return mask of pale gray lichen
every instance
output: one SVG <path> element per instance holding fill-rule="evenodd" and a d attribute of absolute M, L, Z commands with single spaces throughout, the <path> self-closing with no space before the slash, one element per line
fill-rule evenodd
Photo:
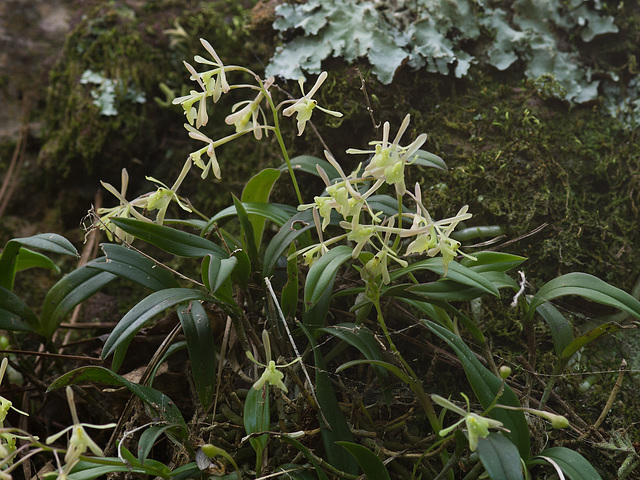
<path fill-rule="evenodd" d="M 101 74 L 88 69 L 81 74 L 80 84 L 91 84 L 96 86 L 90 92 L 94 104 L 100 108 L 100 114 L 106 116 L 114 116 L 118 114 L 116 105 L 118 96 L 123 100 L 138 103 L 144 103 L 146 99 L 144 92 L 138 90 L 130 86 L 126 88 L 119 87 L 119 82 L 105 77 Z"/>
<path fill-rule="evenodd" d="M 459 78 L 468 74 L 475 63 L 486 63 L 500 70 L 507 70 L 520 60 L 525 67 L 525 74 L 530 80 L 551 75 L 562 88 L 563 99 L 575 103 L 585 103 L 598 98 L 600 80 L 593 80 L 594 73 L 607 78 L 606 72 L 593 72 L 585 63 L 576 48 L 562 41 L 561 36 L 578 35 L 583 42 L 590 42 L 600 35 L 618 32 L 613 17 L 602 13 L 601 1 L 515 0 L 508 11 L 491 7 L 479 0 L 310 0 L 302 4 L 283 4 L 277 7 L 274 28 L 281 32 L 293 32 L 294 37 L 278 48 L 267 68 L 267 75 L 278 75 L 290 79 L 297 79 L 305 73 L 316 74 L 320 72 L 322 60 L 333 57 L 352 62 L 359 58 L 366 58 L 371 65 L 372 71 L 384 85 L 391 83 L 398 68 L 402 65 L 444 75 L 452 74 Z M 486 45 L 485 49 L 470 51 L 469 46 L 477 47 L 478 43 Z M 612 82 L 618 81 L 614 75 L 608 74 Z"/>

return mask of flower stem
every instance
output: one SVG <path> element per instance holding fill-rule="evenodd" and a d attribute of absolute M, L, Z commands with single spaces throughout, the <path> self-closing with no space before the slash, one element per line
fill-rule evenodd
<path fill-rule="evenodd" d="M 391 350 L 396 356 L 404 368 L 411 378 L 411 380 L 408 385 L 417 397 L 423 408 L 431 426 L 436 434 L 440 431 L 442 427 L 434 408 L 431 400 L 425 391 L 417 375 L 402 356 L 392 340 L 388 330 L 381 310 L 378 291 L 376 293 L 373 302 L 377 312 L 377 319 L 383 331 Z"/>
<path fill-rule="evenodd" d="M 289 172 L 299 205 L 304 204 L 301 194 L 294 172 L 281 132 L 279 125 L 278 112 L 276 107 L 270 95 L 261 82 L 260 83 L 261 89 L 263 90 L 273 113 L 274 127 L 274 131 L 280 147 Z"/>

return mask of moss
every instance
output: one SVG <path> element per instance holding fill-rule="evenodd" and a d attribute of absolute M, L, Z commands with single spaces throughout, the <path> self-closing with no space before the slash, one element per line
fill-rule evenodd
<path fill-rule="evenodd" d="M 45 144 L 39 155 L 39 163 L 45 172 L 49 192 L 70 188 L 80 189 L 86 200 L 86 209 L 101 179 L 119 186 L 120 170 L 126 166 L 131 176 L 129 196 L 149 190 L 150 184 L 144 180 L 144 175 L 151 175 L 169 183 L 175 178 L 188 154 L 193 148 L 193 141 L 185 134 L 180 108 L 169 103 L 159 85 L 163 82 L 176 96 L 192 87 L 182 61 L 203 52 L 198 38 L 207 38 L 226 61 L 253 66 L 260 72 L 260 59 L 256 59 L 243 18 L 251 5 L 230 1 L 209 2 L 157 0 L 132 7 L 123 2 L 100 1 L 90 8 L 67 38 L 62 56 L 51 73 L 47 106 Z M 221 150 L 221 163 L 225 164 L 225 181 L 215 184 L 199 182 L 195 174 L 182 189 L 198 193 L 199 198 L 191 198 L 195 203 L 203 199 L 202 209 L 210 214 L 230 201 L 230 191 L 237 192 L 240 186 L 233 178 L 245 178 L 261 161 L 256 152 L 265 151 L 247 140 Z M 90 93 L 95 86 L 80 83 L 81 76 L 88 69 L 114 81 L 123 88 L 116 95 L 117 116 L 103 116 Z M 223 123 L 225 115 L 218 114 L 212 116 L 208 132 L 213 137 L 228 135 L 229 127 Z M 147 100 L 142 104 L 130 101 L 127 97 L 132 91 L 143 91 Z M 215 109 L 219 111 L 230 110 L 233 100 L 225 100 Z M 183 27 L 186 35 L 171 35 L 166 31 Z M 113 200 L 105 198 L 108 206 Z"/>

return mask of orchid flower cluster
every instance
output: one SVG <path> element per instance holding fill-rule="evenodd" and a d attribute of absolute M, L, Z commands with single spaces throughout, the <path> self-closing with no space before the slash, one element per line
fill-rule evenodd
<path fill-rule="evenodd" d="M 144 215 L 145 211 L 157 211 L 155 222 L 161 224 L 171 202 L 175 202 L 185 211 L 199 214 L 189 202 L 176 193 L 193 165 L 199 168 L 203 179 L 207 178 L 211 172 L 216 179 L 221 179 L 221 171 L 216 152 L 217 148 L 250 132 L 258 141 L 274 129 L 287 160 L 288 156 L 283 144 L 278 125 L 277 112 L 284 107 L 282 114 L 287 117 L 295 115 L 298 135 L 302 135 L 308 122 L 316 108 L 332 116 L 341 117 L 342 113 L 323 108 L 312 98 L 327 78 L 327 72 L 322 72 L 311 89 L 304 93 L 303 78 L 299 80 L 302 97 L 284 101 L 275 106 L 269 90 L 274 84 L 274 77 L 263 80 L 251 70 L 237 65 L 225 65 L 209 42 L 201 38 L 201 43 L 211 58 L 205 58 L 199 55 L 194 56 L 195 63 L 211 67 L 200 73 L 185 60 L 184 64 L 198 88 L 190 91 L 188 95 L 175 98 L 171 103 L 182 105 L 187 122 L 184 126 L 190 138 L 203 142 L 204 146 L 190 153 L 177 179 L 171 187 L 152 177 L 145 177 L 157 186 L 156 191 L 144 194 L 131 201 L 126 200 L 128 173 L 123 169 L 121 191 L 108 183 L 100 183 L 121 202 L 117 207 L 97 209 L 99 218 L 96 226 L 106 232 L 110 241 L 114 237 L 129 243 L 133 238 L 114 226 L 110 219 L 121 217 L 149 221 Z M 216 104 L 224 93 L 239 89 L 247 89 L 253 92 L 254 98 L 236 103 L 225 120 L 226 125 L 235 126 L 235 132 L 217 140 L 213 140 L 199 129 L 207 125 L 209 118 L 207 105 L 210 99 Z M 229 84 L 228 72 L 242 72 L 252 77 L 257 84 Z M 268 125 L 265 108 L 272 110 L 274 126 Z"/>
<path fill-rule="evenodd" d="M 265 350 L 266 364 L 262 364 L 256 360 L 251 351 L 246 351 L 246 355 L 251 361 L 257 365 L 265 368 L 265 369 L 260 377 L 253 385 L 254 390 L 259 390 L 266 384 L 280 388 L 285 393 L 289 392 L 283 381 L 285 375 L 277 368 L 282 368 L 290 366 L 301 360 L 298 358 L 284 365 L 276 365 L 275 361 L 271 359 L 271 351 L 269 335 L 267 330 L 263 330 L 262 335 L 263 345 Z"/>
<path fill-rule="evenodd" d="M 78 417 L 72 387 L 66 386 L 66 394 L 68 403 L 72 417 L 73 424 L 59 432 L 51 436 L 46 439 L 46 444 L 51 444 L 68 432 L 71 432 L 67 448 L 64 459 L 65 463 L 64 468 L 60 463 L 56 453 L 56 457 L 58 464 L 58 480 L 66 479 L 68 475 L 88 449 L 96 456 L 102 456 L 103 452 L 86 431 L 85 427 L 96 429 L 108 429 L 113 428 L 117 425 L 113 423 L 102 425 L 87 424 L 80 422 Z"/>
<path fill-rule="evenodd" d="M 13 461 L 13 455 L 16 450 L 16 439 L 20 438 L 8 429 L 5 432 L 4 422 L 10 410 L 13 410 L 23 415 L 28 416 L 28 414 L 13 407 L 12 402 L 4 397 L 0 395 L 0 427 L 3 431 L 0 434 L 0 468 L 5 468 L 12 465 Z M 8 359 L 5 357 L 0 365 L 0 383 L 1 383 L 8 367 Z"/>
<path fill-rule="evenodd" d="M 474 259 L 459 250 L 460 242 L 450 237 L 457 225 L 471 217 L 467 206 L 463 206 L 454 217 L 434 221 L 423 203 L 421 189 L 417 182 L 413 192 L 407 190 L 405 184 L 405 167 L 414 162 L 415 157 L 427 138 L 426 134 L 422 134 L 406 147 L 399 144 L 409 125 L 410 116 L 406 115 L 394 140 L 389 142 L 390 124 L 384 123 L 382 140 L 369 142 L 374 148 L 370 150 L 348 149 L 348 154 L 368 154 L 372 157 L 364 169 L 361 164 L 347 177 L 339 164 L 331 154 L 325 152 L 326 158 L 339 174 L 337 181 L 332 181 L 320 166 L 318 170 L 326 185 L 326 195 L 314 197 L 314 203 L 299 206 L 299 211 L 312 208 L 320 243 L 298 251 L 294 255 L 302 255 L 309 266 L 328 251 L 328 246 L 344 238 L 354 244 L 352 258 L 359 258 L 366 245 L 376 252 L 373 256 L 364 254 L 365 262 L 360 274 L 367 284 L 380 277 L 386 285 L 390 280 L 388 266 L 390 259 L 405 268 L 409 263 L 401 257 L 416 254 L 425 254 L 430 257 L 441 254 L 445 276 L 451 260 L 458 254 Z M 402 212 L 386 217 L 372 207 L 368 200 L 385 184 L 393 186 L 400 206 L 405 195 L 409 196 L 415 205 L 415 212 Z M 338 223 L 347 233 L 324 241 L 323 232 L 331 222 L 331 214 L 335 210 L 343 219 Z M 399 244 L 405 239 L 413 239 L 406 246 L 404 254 L 399 253 Z M 411 226 L 406 229 L 405 224 L 410 222 Z"/>
<path fill-rule="evenodd" d="M 476 449 L 480 438 L 485 438 L 490 434 L 489 429 L 497 429 L 508 432 L 503 426 L 502 422 L 485 416 L 488 411 L 481 415 L 471 412 L 469 398 L 463 393 L 461 393 L 466 402 L 467 407 L 466 411 L 454 404 L 450 401 L 436 394 L 431 395 L 433 402 L 447 410 L 449 410 L 461 416 L 462 418 L 450 426 L 439 431 L 440 437 L 445 437 L 455 430 L 463 423 L 465 424 L 470 449 L 473 453 Z M 522 411 L 542 418 L 550 422 L 553 428 L 559 429 L 569 427 L 569 422 L 564 416 L 545 411 L 523 407 L 518 407 L 496 404 L 493 406 L 503 409 L 518 411 Z"/>

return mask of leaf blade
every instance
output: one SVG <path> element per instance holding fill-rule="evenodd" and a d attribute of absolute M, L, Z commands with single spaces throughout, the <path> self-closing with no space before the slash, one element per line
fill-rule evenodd
<path fill-rule="evenodd" d="M 144 299 L 135 306 L 120 320 L 107 339 L 103 347 L 102 358 L 106 358 L 114 352 L 118 346 L 130 341 L 140 329 L 156 315 L 161 313 L 165 310 L 183 302 L 194 301 L 200 300 L 205 301 L 216 302 L 214 298 L 198 290 L 183 288 L 173 288 L 159 291 L 153 293 Z"/>

